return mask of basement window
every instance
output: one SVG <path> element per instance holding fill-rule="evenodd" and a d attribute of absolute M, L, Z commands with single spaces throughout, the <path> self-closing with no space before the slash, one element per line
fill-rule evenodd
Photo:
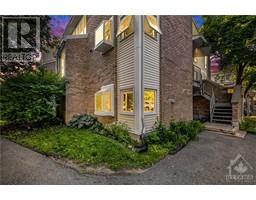
<path fill-rule="evenodd" d="M 114 84 L 109 84 L 111 85 L 102 86 L 100 92 L 99 90 L 96 94 L 95 92 L 95 115 L 104 116 L 114 116 Z"/>
<path fill-rule="evenodd" d="M 144 92 L 144 112 L 147 113 L 153 113 L 155 112 L 156 102 L 156 90 L 152 89 L 145 89 Z"/>
<path fill-rule="evenodd" d="M 104 20 L 98 27 L 95 32 L 95 50 L 104 53 L 113 47 L 113 18 L 112 18 L 108 20 Z"/>
<path fill-rule="evenodd" d="M 123 40 L 133 33 L 134 31 L 133 16 L 127 15 L 125 15 L 120 17 L 119 25 L 117 35 L 118 36 L 120 37 L 120 40 Z"/>
<path fill-rule="evenodd" d="M 122 106 L 121 108 L 122 112 L 127 113 L 133 113 L 134 111 L 134 94 L 132 89 L 128 90 L 125 90 L 121 91 L 121 98 Z"/>
<path fill-rule="evenodd" d="M 157 39 L 157 33 L 162 34 L 161 29 L 160 31 L 159 23 L 157 17 L 158 16 L 152 15 L 147 15 L 149 16 L 145 16 L 144 23 L 144 32 L 151 37 Z"/>
<path fill-rule="evenodd" d="M 83 16 L 79 22 L 76 26 L 72 34 L 73 35 L 85 35 L 86 33 L 86 16 Z"/>

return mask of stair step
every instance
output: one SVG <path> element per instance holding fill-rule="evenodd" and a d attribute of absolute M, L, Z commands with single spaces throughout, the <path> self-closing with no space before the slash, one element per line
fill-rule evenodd
<path fill-rule="evenodd" d="M 212 121 L 216 122 L 225 123 L 231 123 L 231 120 L 224 119 L 226 120 L 222 119 L 213 119 Z"/>
<path fill-rule="evenodd" d="M 223 111 L 232 111 L 232 108 L 216 108 L 215 106 L 214 110 Z"/>
<path fill-rule="evenodd" d="M 224 112 L 218 111 L 214 111 L 213 114 L 216 115 L 214 114 L 219 115 L 232 115 L 232 112 L 222 111 Z"/>
<path fill-rule="evenodd" d="M 213 119 L 228 119 L 232 120 L 232 116 L 221 116 L 213 115 Z"/>
<path fill-rule="evenodd" d="M 233 106 L 229 103 L 224 103 L 226 102 L 222 103 L 215 103 L 215 106 L 224 107 L 229 107 Z"/>

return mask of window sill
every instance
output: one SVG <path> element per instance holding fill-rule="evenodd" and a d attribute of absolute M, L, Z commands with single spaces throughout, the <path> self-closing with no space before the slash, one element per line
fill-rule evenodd
<path fill-rule="evenodd" d="M 122 111 L 118 114 L 123 115 L 127 115 L 134 116 L 135 115 L 134 112 L 124 112 Z"/>
<path fill-rule="evenodd" d="M 114 117 L 114 112 L 94 112 L 95 115 L 100 116 L 107 116 Z"/>
<path fill-rule="evenodd" d="M 157 113 L 155 112 L 144 112 L 144 116 L 157 115 Z"/>

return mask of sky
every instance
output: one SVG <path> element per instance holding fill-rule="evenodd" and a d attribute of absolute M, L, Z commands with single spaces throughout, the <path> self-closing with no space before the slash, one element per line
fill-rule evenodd
<path fill-rule="evenodd" d="M 59 15 L 57 16 L 51 16 L 50 25 L 52 34 L 58 37 L 62 37 L 60 36 L 62 35 L 69 20 L 70 16 L 64 15 Z"/>
<path fill-rule="evenodd" d="M 60 15 L 56 16 L 50 16 L 52 17 L 50 23 L 51 30 L 52 34 L 58 37 L 62 37 L 61 36 L 64 31 L 67 24 L 69 20 L 70 16 L 66 15 Z M 194 19 L 197 26 L 197 27 L 201 27 L 202 26 L 204 21 L 200 15 L 196 15 L 198 16 L 193 16 Z"/>

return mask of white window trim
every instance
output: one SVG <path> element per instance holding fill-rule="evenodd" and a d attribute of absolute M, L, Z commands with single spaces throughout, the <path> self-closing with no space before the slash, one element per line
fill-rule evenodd
<path fill-rule="evenodd" d="M 119 107 L 120 105 L 119 113 L 123 115 L 135 115 L 135 103 L 134 88 L 124 88 L 120 89 L 120 103 Z M 130 92 L 130 90 L 133 94 L 133 112 L 123 111 L 122 104 L 123 106 L 123 97 L 122 93 L 125 92 Z"/>
<path fill-rule="evenodd" d="M 105 22 L 109 20 L 111 23 L 111 41 L 109 41 L 105 40 L 104 36 L 105 30 L 105 25 L 103 25 L 103 40 L 101 41 L 96 45 L 95 42 L 96 42 L 94 39 L 94 49 L 96 49 L 101 45 L 104 43 L 106 43 L 110 45 L 114 46 L 114 20 L 112 16 L 111 18 L 107 20 L 103 20 L 98 26 L 95 30 L 94 33 L 94 37 L 96 34 L 96 32 L 101 25 L 104 24 L 105 24 Z"/>
<path fill-rule="evenodd" d="M 158 92 L 157 94 L 158 90 L 155 88 L 146 88 L 148 87 L 144 88 L 144 91 L 145 93 L 145 90 L 153 90 L 154 92 L 155 97 L 154 95 L 155 98 L 154 99 L 155 103 L 154 101 L 154 110 L 153 112 L 149 111 L 151 112 L 146 112 L 144 109 L 144 102 L 145 104 L 144 99 L 144 93 L 143 94 L 143 109 L 144 115 L 156 115 L 157 113 L 157 96 Z"/>
<path fill-rule="evenodd" d="M 94 114 L 100 116 L 114 116 L 114 84 L 110 84 L 108 85 L 102 86 L 100 91 L 96 92 L 94 96 L 94 105 L 95 103 L 94 108 Z M 100 111 L 96 111 L 96 95 L 106 91 L 110 91 L 111 93 L 111 110 L 110 112 L 102 111 L 98 112 Z"/>

